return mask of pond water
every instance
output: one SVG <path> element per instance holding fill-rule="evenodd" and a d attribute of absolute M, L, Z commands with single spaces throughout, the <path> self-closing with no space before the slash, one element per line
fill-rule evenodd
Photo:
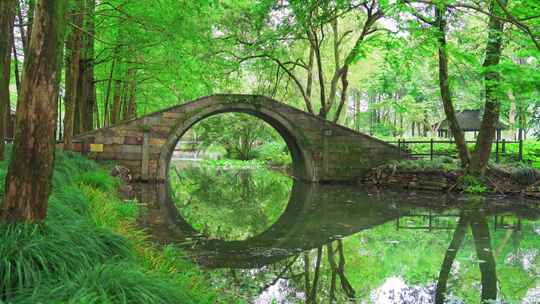
<path fill-rule="evenodd" d="M 204 269 L 213 285 L 235 296 L 237 302 L 245 303 L 479 303 L 483 300 L 496 299 L 496 303 L 540 303 L 540 210 L 537 203 L 520 199 L 450 196 L 438 193 L 409 193 L 360 189 L 356 186 L 310 184 L 294 180 L 283 174 L 258 166 L 245 168 L 195 165 L 172 171 L 170 184 L 139 185 L 143 209 L 141 223 L 149 230 L 156 242 L 179 246 Z"/>

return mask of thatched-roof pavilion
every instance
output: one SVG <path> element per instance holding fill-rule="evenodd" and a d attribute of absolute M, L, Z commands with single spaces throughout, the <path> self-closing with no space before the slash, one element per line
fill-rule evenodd
<path fill-rule="evenodd" d="M 475 132 L 475 135 L 481 128 L 482 119 L 480 110 L 465 110 L 456 114 L 459 125 L 464 132 Z M 439 137 L 449 137 L 451 134 L 448 123 L 447 118 L 439 124 L 438 133 Z M 508 128 L 505 124 L 499 121 L 496 128 L 497 132 L 497 138 L 501 138 L 501 130 L 504 130 Z"/>

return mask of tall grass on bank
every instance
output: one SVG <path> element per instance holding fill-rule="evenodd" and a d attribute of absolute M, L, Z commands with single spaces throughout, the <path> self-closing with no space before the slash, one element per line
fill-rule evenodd
<path fill-rule="evenodd" d="M 204 277 L 198 269 L 183 258 L 180 252 L 174 247 L 159 249 L 150 244 L 145 233 L 135 227 L 135 220 L 138 214 L 137 206 L 132 202 L 127 203 L 117 199 L 114 192 L 118 182 L 95 163 L 76 154 L 57 152 L 53 182 L 53 189 L 49 202 L 49 212 L 46 222 L 39 224 L 14 224 L 0 223 L 0 303 L 214 303 L 216 295 L 207 289 Z M 0 195 L 4 193 L 3 187 L 8 160 L 0 163 Z"/>

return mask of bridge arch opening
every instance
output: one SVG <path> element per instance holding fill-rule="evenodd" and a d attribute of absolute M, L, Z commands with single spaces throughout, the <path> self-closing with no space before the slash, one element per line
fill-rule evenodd
<path fill-rule="evenodd" d="M 222 240 L 243 240 L 263 232 L 278 220 L 289 204 L 293 180 L 281 172 L 277 172 L 266 167 L 269 155 L 291 156 L 289 145 L 279 131 L 259 117 L 243 111 L 225 111 L 205 117 L 190 125 L 177 140 L 174 151 L 169 162 L 167 181 L 171 189 L 171 198 L 178 211 L 185 220 L 200 233 Z M 242 151 L 243 145 L 237 143 L 249 141 L 254 146 L 250 150 Z M 218 153 L 226 162 L 215 162 Z M 288 153 L 284 153 L 284 145 Z M 264 150 L 271 150 L 270 154 Z"/>
<path fill-rule="evenodd" d="M 308 181 L 313 181 L 313 167 L 310 156 L 302 149 L 299 141 L 302 136 L 293 126 L 290 122 L 277 112 L 266 106 L 249 104 L 250 103 L 234 103 L 225 105 L 217 103 L 206 107 L 175 125 L 161 149 L 158 165 L 157 175 L 160 180 L 168 180 L 170 163 L 175 149 L 180 140 L 194 125 L 207 118 L 217 115 L 227 113 L 244 113 L 261 119 L 278 132 L 281 137 L 285 142 L 292 159 L 292 176 L 295 178 Z"/>

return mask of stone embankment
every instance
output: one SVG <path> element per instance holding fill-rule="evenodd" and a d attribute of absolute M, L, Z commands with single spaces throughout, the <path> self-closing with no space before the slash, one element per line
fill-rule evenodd
<path fill-rule="evenodd" d="M 448 192 L 464 193 L 518 195 L 531 198 L 536 198 L 540 199 L 540 173 L 536 170 L 529 169 L 527 170 L 522 169 L 511 172 L 499 169 L 490 169 L 484 178 L 478 179 L 478 184 L 471 185 L 463 170 L 446 171 L 444 170 L 415 170 L 399 169 L 394 166 L 390 166 L 386 165 L 372 169 L 363 179 L 358 182 L 363 185 L 382 187 L 389 187 L 407 190 L 418 190 Z"/>

